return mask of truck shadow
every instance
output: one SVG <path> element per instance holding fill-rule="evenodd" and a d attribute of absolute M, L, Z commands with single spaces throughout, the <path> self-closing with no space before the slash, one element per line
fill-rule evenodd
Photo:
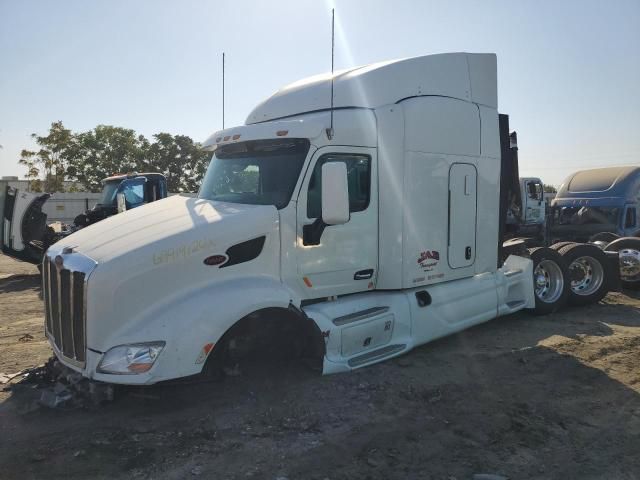
<path fill-rule="evenodd" d="M 167 452 L 184 459 L 206 451 L 205 470 L 231 478 L 244 476 L 248 457 L 262 465 L 258 478 L 276 477 L 280 463 L 268 461 L 286 454 L 289 478 L 307 478 L 310 471 L 322 478 L 340 470 L 342 478 L 415 478 L 428 465 L 431 478 L 467 478 L 480 471 L 499 472 L 513 478 L 634 478 L 628 473 L 640 471 L 640 462 L 635 451 L 640 432 L 639 334 L 627 338 L 616 334 L 620 328 L 640 327 L 640 311 L 632 306 L 616 304 L 615 294 L 601 304 L 538 317 L 522 313 L 498 319 L 418 348 L 402 357 L 346 374 L 320 377 L 297 365 L 267 366 L 256 372 L 229 377 L 220 382 L 117 389 L 115 402 L 90 411 L 37 410 L 19 415 L 26 394 L 16 392 L 0 406 L 1 422 L 19 424 L 22 429 L 13 435 L 12 446 L 0 448 L 0 462 L 7 478 L 37 477 L 66 478 L 69 466 L 85 475 L 130 475 L 141 469 L 158 473 L 167 468 Z M 65 431 L 65 450 L 57 449 L 56 459 L 46 455 L 59 441 L 60 431 Z M 44 460 L 22 462 L 34 453 L 43 452 Z M 304 446 L 312 455 L 291 454 Z M 616 361 L 600 364 L 613 354 Z"/>
<path fill-rule="evenodd" d="M 21 274 L 11 275 L 0 279 L 0 293 L 9 293 L 22 292 L 28 290 L 41 291 L 41 278 L 40 274 L 36 273 L 34 274 Z"/>

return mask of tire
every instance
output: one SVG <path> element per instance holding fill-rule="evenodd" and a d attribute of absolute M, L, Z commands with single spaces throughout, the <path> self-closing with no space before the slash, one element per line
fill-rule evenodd
<path fill-rule="evenodd" d="M 622 237 L 608 244 L 605 250 L 610 251 L 614 251 L 619 253 L 620 271 L 620 277 L 623 288 L 635 290 L 640 290 L 640 238 L 632 237 Z"/>
<path fill-rule="evenodd" d="M 576 242 L 571 242 L 565 241 L 563 242 L 559 242 L 552 245 L 549 248 L 556 251 L 560 250 L 561 248 L 567 245 L 573 244 Z"/>
<path fill-rule="evenodd" d="M 529 255 L 533 262 L 533 274 L 535 305 L 534 314 L 541 315 L 552 313 L 563 307 L 567 302 L 569 291 L 567 280 L 569 278 L 568 269 L 566 262 L 560 254 L 551 248 L 543 247 L 529 249 Z"/>
<path fill-rule="evenodd" d="M 569 303 L 573 305 L 586 305 L 599 302 L 608 293 L 611 275 L 605 253 L 601 249 L 594 245 L 576 243 L 564 246 L 558 250 L 568 265 Z"/>
<path fill-rule="evenodd" d="M 616 234 L 609 232 L 601 232 L 595 234 L 589 238 L 589 242 L 605 242 L 608 244 L 620 238 L 620 236 Z"/>

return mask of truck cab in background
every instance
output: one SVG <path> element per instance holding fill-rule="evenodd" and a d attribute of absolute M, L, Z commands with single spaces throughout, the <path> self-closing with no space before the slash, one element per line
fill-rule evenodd
<path fill-rule="evenodd" d="M 525 211 L 524 224 L 529 225 L 544 225 L 546 210 L 546 206 L 544 196 L 544 186 L 541 179 L 532 177 L 521 178 L 521 187 L 523 194 L 523 203 Z"/>
<path fill-rule="evenodd" d="M 640 167 L 634 166 L 626 167 L 611 167 L 578 171 L 572 174 L 564 181 L 551 205 L 551 212 L 549 226 L 549 233 L 553 240 L 561 241 L 567 239 L 575 241 L 590 241 L 595 234 L 609 233 L 619 237 L 640 237 L 639 211 L 640 213 Z"/>
<path fill-rule="evenodd" d="M 521 177 L 519 180 L 519 202 L 512 201 L 509 206 L 507 217 L 507 228 L 508 236 L 505 238 L 514 237 L 529 237 L 543 241 L 545 237 L 546 215 L 546 204 L 544 196 L 544 186 L 540 178 L 534 177 Z"/>
<path fill-rule="evenodd" d="M 547 227 L 549 243 L 568 241 L 593 242 L 605 251 L 618 253 L 620 278 L 624 287 L 631 289 L 640 289 L 640 166 L 621 166 L 578 171 L 572 174 L 565 180 L 551 204 Z"/>
<path fill-rule="evenodd" d="M 47 193 L 43 194 L 25 191 L 9 186 L 7 182 L 0 182 L 0 212 L 2 212 L 2 221 L 0 225 L 0 246 L 3 253 L 20 260 L 40 265 L 44 253 L 49 246 L 76 231 L 122 211 L 140 206 L 167 197 L 166 179 L 163 175 L 155 173 L 143 173 L 141 174 L 115 175 L 104 179 L 101 198 L 94 207 L 77 216 L 72 225 L 60 224 L 53 226 L 47 225 L 47 216 L 42 209 L 51 194 Z M 120 197 L 120 207 L 118 207 L 118 197 Z"/>

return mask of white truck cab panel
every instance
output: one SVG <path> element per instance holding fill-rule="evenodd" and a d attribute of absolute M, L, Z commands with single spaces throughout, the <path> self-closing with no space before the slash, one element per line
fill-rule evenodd
<path fill-rule="evenodd" d="M 336 146 L 326 146 L 315 151 L 308 167 L 308 172 L 301 187 L 297 203 L 297 239 L 296 252 L 297 274 L 308 290 L 306 297 L 311 298 L 352 293 L 374 289 L 378 258 L 378 232 L 377 171 L 377 157 L 375 148 Z M 321 166 L 328 162 L 340 162 L 346 164 L 349 189 L 350 217 L 349 221 L 341 225 L 330 225 L 325 227 L 321 237 L 316 244 L 308 233 L 314 222 L 321 218 Z"/>

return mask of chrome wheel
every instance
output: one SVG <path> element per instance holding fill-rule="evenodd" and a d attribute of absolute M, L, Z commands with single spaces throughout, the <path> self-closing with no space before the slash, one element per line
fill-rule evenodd
<path fill-rule="evenodd" d="M 575 259 L 569 266 L 569 270 L 571 281 L 571 289 L 574 294 L 582 296 L 587 296 L 592 294 L 598 290 L 603 284 L 605 276 L 602 264 L 597 260 L 590 256 L 582 256 Z"/>
<path fill-rule="evenodd" d="M 536 267 L 534 272 L 535 292 L 536 297 L 541 301 L 545 303 L 554 303 L 561 297 L 564 287 L 564 280 L 561 268 L 554 262 L 550 260 L 542 260 Z"/>
<path fill-rule="evenodd" d="M 640 281 L 640 251 L 632 248 L 626 248 L 619 251 L 620 276 L 623 281 L 632 282 L 636 282 Z"/>

